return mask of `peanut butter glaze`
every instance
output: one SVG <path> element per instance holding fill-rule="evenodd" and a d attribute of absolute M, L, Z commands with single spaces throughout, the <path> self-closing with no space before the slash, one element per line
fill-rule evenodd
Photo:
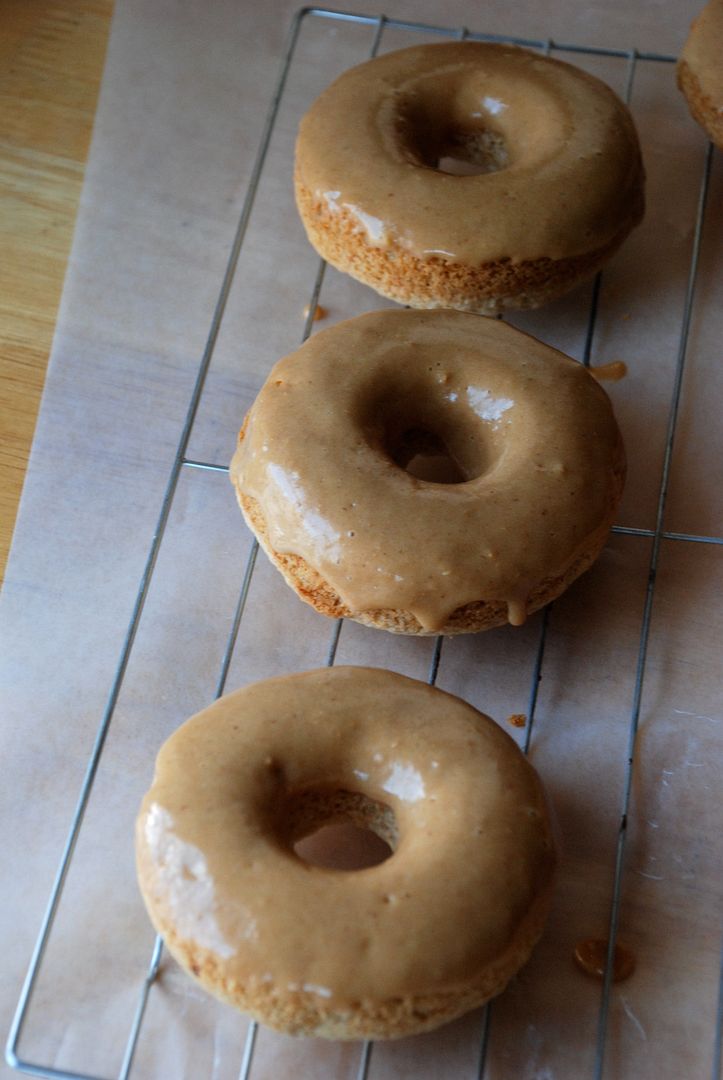
<path fill-rule="evenodd" d="M 553 843 L 542 789 L 537 775 L 505 731 L 461 700 L 386 670 L 335 668 L 267 680 L 230 694 L 184 724 L 160 750 L 153 785 L 144 799 L 136 827 L 139 880 L 152 920 L 182 964 L 199 974 L 212 972 L 216 991 L 226 996 L 270 987 L 273 993 L 312 999 L 323 1010 L 466 987 L 518 946 L 530 913 L 546 908 L 554 861 Z M 312 866 L 295 856 L 292 845 L 297 827 L 288 814 L 302 795 L 337 790 L 385 805 L 395 822 L 394 853 L 384 862 L 361 871 L 339 871 Z"/>
<path fill-rule="evenodd" d="M 589 367 L 590 374 L 599 381 L 609 381 L 616 382 L 626 377 L 628 373 L 628 368 L 624 361 L 616 360 L 602 365 L 595 365 Z"/>
<path fill-rule="evenodd" d="M 319 97 L 302 121 L 297 146 L 297 183 L 336 213 L 351 214 L 369 243 L 383 247 L 400 247 L 422 258 L 437 257 L 471 265 L 497 260 L 565 259 L 603 248 L 642 216 L 642 168 L 638 141 L 628 110 L 605 83 L 568 64 L 507 45 L 460 42 L 418 46 L 388 54 L 347 71 Z M 472 170 L 483 175 L 463 175 Z"/>
<path fill-rule="evenodd" d="M 581 365 L 504 323 L 458 312 L 381 311 L 356 318 L 319 333 L 273 368 L 248 416 L 230 471 L 235 486 L 262 505 L 272 549 L 301 556 L 337 591 L 352 614 L 381 608 L 411 611 L 426 631 L 438 631 L 457 607 L 476 601 L 498 601 L 507 607 L 510 623 L 524 622 L 529 592 L 550 576 L 563 575 L 600 530 L 608 528 L 621 487 L 624 465 L 619 434 L 607 396 Z M 445 469 L 451 482 L 438 482 Z"/>

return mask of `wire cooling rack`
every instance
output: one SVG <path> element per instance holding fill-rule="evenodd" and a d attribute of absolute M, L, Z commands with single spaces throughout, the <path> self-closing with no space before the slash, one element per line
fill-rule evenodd
<path fill-rule="evenodd" d="M 63 891 L 142 617 L 181 475 L 188 469 L 209 473 L 227 472 L 227 466 L 188 457 L 189 445 L 236 270 L 263 175 L 274 128 L 295 56 L 302 27 L 312 20 L 352 24 L 371 35 L 370 57 L 376 54 L 387 31 L 394 30 L 451 38 L 508 42 L 551 54 L 614 58 L 626 63 L 626 97 L 629 102 L 640 65 L 672 65 L 676 58 L 651 52 L 597 48 L 555 41 L 502 37 L 461 28 L 429 25 L 379 16 L 343 13 L 323 8 L 306 8 L 299 11 L 292 22 L 282 61 L 197 375 L 129 625 L 105 709 L 99 725 L 75 811 L 7 1043 L 7 1060 L 13 1068 L 35 1076 L 72 1080 L 94 1080 L 90 1074 L 44 1065 L 20 1054 L 19 1046 L 33 1003 L 34 992 L 63 895 Z M 677 348 L 677 354 L 658 489 L 654 529 L 615 526 L 616 534 L 648 538 L 650 545 L 647 584 L 639 628 L 635 676 L 627 732 L 627 756 L 614 861 L 607 938 L 607 960 L 601 987 L 592 1075 L 598 1080 L 606 1074 L 614 951 L 618 932 L 630 804 L 638 749 L 637 738 L 659 561 L 663 540 L 715 546 L 723 543 L 722 537 L 666 530 L 664 526 L 676 428 L 678 422 L 714 148 L 708 146 L 699 180 L 696 215 Z M 141 986 L 122 1061 L 114 1075 L 122 1079 L 140 1074 L 133 1066 L 147 1008 L 163 960 L 163 944 L 157 939 Z M 258 547 L 252 544 L 217 680 L 216 696 L 223 694 L 241 622 L 253 584 Z M 525 752 L 529 750 L 543 670 L 551 607 L 541 615 L 530 679 L 527 724 L 522 745 Z M 598 315 L 600 275 L 592 287 L 581 361 L 589 366 Z M 253 1021 L 248 1027 L 239 1075 L 241 1080 L 253 1077 L 258 1028 Z M 495 1003 L 484 1009 L 475 1076 L 484 1078 L 491 1021 Z M 309 336 L 324 282 L 325 264 L 320 262 L 313 282 L 302 340 Z M 712 1078 L 718 1079 L 721 1062 L 721 993 L 719 989 L 712 1055 Z M 366 1043 L 360 1046 L 356 1077 L 362 1080 L 370 1074 L 374 1044 Z M 444 642 L 440 636 L 435 644 L 428 674 L 429 684 L 435 684 Z M 333 625 L 326 661 L 329 666 L 334 663 L 341 630 L 341 620 Z"/>

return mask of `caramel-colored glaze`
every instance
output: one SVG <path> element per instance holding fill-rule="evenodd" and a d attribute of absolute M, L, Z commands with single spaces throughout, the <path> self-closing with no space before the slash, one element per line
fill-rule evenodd
<path fill-rule="evenodd" d="M 603 939 L 590 938 L 581 941 L 576 944 L 574 952 L 574 958 L 578 966 L 587 974 L 600 978 L 604 977 L 607 960 L 608 942 Z M 624 981 L 632 975 L 636 965 L 635 954 L 626 946 L 620 943 L 615 944 L 613 956 L 613 982 Z"/>
<path fill-rule="evenodd" d="M 507 717 L 507 722 L 512 726 L 518 728 L 525 728 L 527 721 L 525 714 L 513 714 Z"/>
<path fill-rule="evenodd" d="M 713 109 L 723 113 L 723 0 L 710 0 L 692 23 L 689 35 L 680 56 L 680 60 L 688 64 L 696 78 L 701 92 Z"/>
<path fill-rule="evenodd" d="M 312 322 L 316 322 L 322 320 L 327 317 L 328 313 L 327 309 L 318 303 L 315 306 Z M 308 304 L 303 308 L 303 319 L 308 319 L 312 307 Z"/>
<path fill-rule="evenodd" d="M 616 382 L 621 380 L 627 376 L 628 370 L 627 366 L 624 361 L 616 360 L 606 364 L 590 366 L 589 369 L 591 375 L 599 381 L 611 381 Z"/>
<path fill-rule="evenodd" d="M 468 42 L 417 46 L 388 54 L 347 71 L 320 96 L 301 122 L 296 155 L 297 184 L 334 211 L 353 214 L 368 242 L 384 248 L 397 246 L 421 258 L 439 258 L 474 266 L 494 260 L 566 259 L 602 249 L 641 218 L 643 174 L 637 136 L 628 110 L 606 84 L 571 65 L 508 45 Z M 479 174 L 466 176 L 465 160 Z"/>
<path fill-rule="evenodd" d="M 137 861 L 141 887 L 151 918 L 180 961 L 220 994 L 245 1000 L 258 990 L 313 999 L 323 1008 L 358 1008 L 368 1001 L 396 1001 L 426 993 L 463 990 L 479 981 L 481 972 L 521 946 L 525 959 L 533 941 L 519 938 L 532 911 L 547 903 L 555 857 L 545 798 L 537 774 L 504 730 L 461 700 L 389 671 L 342 667 L 271 679 L 229 694 L 184 724 L 160 750 L 152 787 L 144 799 L 137 824 Z M 292 809 L 302 801 L 337 791 L 382 808 L 393 825 L 383 838 L 395 849 L 388 859 L 364 870 L 342 871 L 311 865 L 293 854 L 299 828 Z M 320 825 L 309 817 L 306 832 Z"/>
<path fill-rule="evenodd" d="M 231 464 L 231 477 L 238 490 L 263 505 L 271 548 L 303 557 L 337 592 L 351 613 L 390 608 L 412 612 L 426 631 L 439 631 L 457 607 L 480 600 L 505 604 L 511 624 L 524 623 L 529 592 L 544 579 L 564 575 L 611 519 L 620 490 L 624 464 L 620 437 L 607 396 L 585 368 L 547 346 L 501 322 L 452 311 L 384 311 L 358 317 L 321 332 L 274 367 L 248 415 L 243 435 Z M 439 457 L 446 458 L 453 482 L 439 482 Z M 431 470 L 435 480 L 420 479 L 420 461 Z"/>

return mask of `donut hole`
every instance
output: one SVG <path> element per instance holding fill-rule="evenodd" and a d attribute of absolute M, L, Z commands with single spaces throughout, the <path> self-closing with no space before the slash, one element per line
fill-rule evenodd
<path fill-rule="evenodd" d="M 392 855 L 392 850 L 384 840 L 371 830 L 359 828 L 348 821 L 324 826 L 298 841 L 294 846 L 295 854 L 308 864 L 328 869 L 351 871 L 364 869 L 381 864 Z"/>
<path fill-rule="evenodd" d="M 452 175 L 481 175 L 503 170 L 509 162 L 505 140 L 500 133 L 482 128 L 475 130 L 453 129 L 443 132 L 439 145 L 434 150 L 438 160 L 430 166 L 440 172 Z"/>
<path fill-rule="evenodd" d="M 464 176 L 489 174 L 506 168 L 509 163 L 508 145 L 503 134 L 491 126 L 487 117 L 477 110 L 474 114 L 459 106 L 459 101 L 452 98 L 448 103 L 436 96 L 430 99 L 426 94 L 403 101 L 399 108 L 396 127 L 399 146 L 404 156 L 413 164 L 450 175 Z"/>
<path fill-rule="evenodd" d="M 426 482 L 446 484 L 460 484 L 470 479 L 450 451 L 441 437 L 434 432 L 420 427 L 412 427 L 389 439 L 386 451 L 394 463 L 411 475 Z"/>
<path fill-rule="evenodd" d="M 509 163 L 506 141 L 500 133 L 484 127 L 443 127 L 440 131 L 430 127 L 416 131 L 413 139 L 408 139 L 407 146 L 410 157 L 419 165 L 449 175 L 465 176 L 490 174 L 504 169 Z"/>
<path fill-rule="evenodd" d="M 445 372 L 431 363 L 427 378 L 400 376 L 381 392 L 374 390 L 362 403 L 362 424 L 369 445 L 389 461 L 416 480 L 431 484 L 458 485 L 472 481 L 491 470 L 502 451 L 503 440 L 491 424 L 486 423 L 463 399 L 464 393 L 452 391 Z"/>
<path fill-rule="evenodd" d="M 284 840 L 299 859 L 310 865 L 332 870 L 355 871 L 381 864 L 393 854 L 398 840 L 396 819 L 391 808 L 360 793 L 338 789 L 318 790 L 297 792 L 287 799 L 282 813 Z"/>

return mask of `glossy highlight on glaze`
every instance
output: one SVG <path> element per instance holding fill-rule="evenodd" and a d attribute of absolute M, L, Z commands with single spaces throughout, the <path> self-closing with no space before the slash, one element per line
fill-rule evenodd
<path fill-rule="evenodd" d="M 158 803 L 152 802 L 148 807 L 144 822 L 144 843 L 156 875 L 166 896 L 167 903 L 181 934 L 194 940 L 202 947 L 225 959 L 234 955 L 236 949 L 226 941 L 219 928 L 216 917 L 216 895 L 214 883 L 201 849 L 181 839 L 175 831 L 172 815 Z M 246 937 L 253 933 L 252 922 L 246 932 Z"/>

